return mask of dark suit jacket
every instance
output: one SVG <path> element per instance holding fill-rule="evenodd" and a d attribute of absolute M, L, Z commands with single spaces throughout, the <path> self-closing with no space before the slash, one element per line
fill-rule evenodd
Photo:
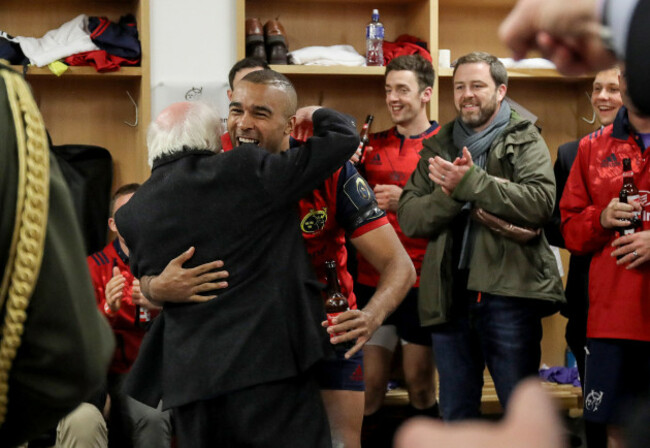
<path fill-rule="evenodd" d="M 650 28 L 647 23 L 650 19 L 650 0 L 639 0 L 632 17 L 628 32 L 625 63 L 626 67 L 626 75 L 628 90 L 630 97 L 639 110 L 645 114 L 650 115 L 650 50 L 647 43 L 650 42 Z"/>
<path fill-rule="evenodd" d="M 586 316 L 588 308 L 588 281 L 591 256 L 571 255 L 565 294 L 568 302 L 561 312 L 568 318 L 574 318 L 586 320 Z M 551 220 L 545 227 L 545 233 L 550 244 L 564 248 L 565 243 L 560 231 L 561 219 L 559 205 L 570 171 L 577 155 L 580 139 L 561 145 L 558 149 L 558 155 L 554 167 L 556 183 L 556 197 L 555 206 Z"/>
<path fill-rule="evenodd" d="M 351 156 L 359 142 L 353 121 L 334 111 L 322 109 L 314 114 L 314 136 L 302 146 L 275 156 L 252 144 L 219 155 L 205 151 L 186 151 L 156 162 L 151 176 L 116 216 L 117 225 L 129 248 L 131 267 L 135 276 L 159 274 L 169 261 L 192 245 L 197 251 L 186 267 L 221 258 L 230 274 L 228 288 L 219 292 L 217 299 L 199 304 L 167 304 L 145 339 L 127 384 L 127 392 L 145 403 L 156 404 L 161 392 L 165 408 L 178 406 L 251 386 L 294 376 L 308 369 L 328 351 L 327 335 L 320 323 L 324 317 L 320 286 L 312 272 L 299 228 L 296 204 L 301 197 L 318 186 Z"/>

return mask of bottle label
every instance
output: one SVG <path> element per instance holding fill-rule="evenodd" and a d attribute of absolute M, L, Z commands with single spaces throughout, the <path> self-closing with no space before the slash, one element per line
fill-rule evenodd
<path fill-rule="evenodd" d="M 144 323 L 145 322 L 149 322 L 151 319 L 151 315 L 150 311 L 146 308 L 142 307 L 140 307 L 139 320 Z"/>
<path fill-rule="evenodd" d="M 623 178 L 629 178 L 634 176 L 634 175 L 633 171 L 626 171 L 624 172 L 623 173 Z"/>
<path fill-rule="evenodd" d="M 627 197 L 628 203 L 631 203 L 636 202 L 640 203 L 640 195 L 633 195 Z M 634 211 L 634 216 L 636 219 L 641 220 L 641 212 L 639 211 Z M 635 232 L 630 232 L 633 233 Z"/>
<path fill-rule="evenodd" d="M 366 39 L 384 39 L 384 26 L 368 25 L 366 28 Z"/>
<path fill-rule="evenodd" d="M 328 325 L 331 326 L 335 325 L 333 322 L 334 318 L 335 318 L 341 314 L 343 313 L 341 312 L 337 312 L 339 313 L 328 313 L 327 316 Z M 330 335 L 330 339 L 336 336 L 338 336 L 343 334 L 345 333 L 342 332 L 338 333 L 331 333 Z"/>

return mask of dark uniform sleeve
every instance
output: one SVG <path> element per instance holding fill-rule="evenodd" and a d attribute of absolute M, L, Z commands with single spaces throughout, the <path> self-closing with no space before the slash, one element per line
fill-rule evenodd
<path fill-rule="evenodd" d="M 557 159 L 554 165 L 554 172 L 556 183 L 556 197 L 553 214 L 551 218 L 544 228 L 545 234 L 549 243 L 555 246 L 565 248 L 565 242 L 560 230 L 561 224 L 561 217 L 559 205 L 573 162 L 577 153 L 577 149 L 579 144 L 578 140 L 561 145 L 558 149 Z"/>
<path fill-rule="evenodd" d="M 323 108 L 316 111 L 313 116 L 314 126 L 314 135 L 303 144 L 298 147 L 294 147 L 280 154 L 268 154 L 264 149 L 258 149 L 261 158 L 258 168 L 259 175 L 267 191 L 281 204 L 292 204 L 321 184 L 350 158 L 358 146 L 359 138 L 354 120 L 350 117 L 330 109 Z"/>
<path fill-rule="evenodd" d="M 386 216 L 385 212 L 378 207 L 374 193 L 364 178 L 360 175 L 352 164 L 348 160 L 342 168 L 338 179 L 337 192 L 337 197 L 336 218 L 340 225 L 345 229 L 348 234 L 352 234 L 359 229 Z M 386 224 L 388 220 L 384 220 Z"/>
<path fill-rule="evenodd" d="M 27 139 L 38 140 L 42 149 L 37 165 L 45 174 L 44 191 L 48 188 L 46 162 L 50 158 L 49 187 L 49 201 L 46 224 L 30 232 L 32 237 L 41 231 L 46 233 L 38 248 L 43 254 L 40 270 L 34 260 L 29 260 L 35 267 L 33 276 L 19 287 L 27 289 L 24 298 L 17 298 L 22 292 L 6 294 L 1 290 L 3 346 L 11 341 L 19 343 L 14 357 L 3 351 L 0 355 L 3 366 L 11 365 L 8 381 L 0 378 L 0 396 L 8 388 L 8 404 L 0 430 L 0 446 L 15 446 L 55 426 L 59 420 L 102 386 L 113 351 L 113 337 L 110 328 L 97 309 L 86 263 L 81 233 L 76 221 L 69 192 L 53 157 L 49 157 L 45 132 L 42 122 L 32 125 Z M 0 210 L 2 217 L 0 228 L 0 262 L 4 272 L 17 270 L 16 260 L 24 249 L 19 244 L 16 259 L 8 253 L 13 238 L 16 213 L 16 200 L 19 181 L 17 173 L 18 159 L 17 143 L 25 139 L 17 139 L 8 92 L 4 78 L 0 78 L 0 163 Z M 40 117 L 30 93 L 20 97 Z M 23 326 L 22 336 L 7 337 L 7 327 L 14 329 Z M 20 308 L 24 306 L 26 300 L 29 304 L 23 318 L 11 319 L 11 315 L 21 315 Z M 7 73 L 7 69 L 0 66 L 0 72 Z M 26 198 L 34 195 L 27 189 Z M 14 78 L 11 83 L 25 82 Z"/>

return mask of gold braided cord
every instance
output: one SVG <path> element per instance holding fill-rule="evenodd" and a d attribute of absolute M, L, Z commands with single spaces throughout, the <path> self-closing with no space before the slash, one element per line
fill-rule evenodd
<path fill-rule="evenodd" d="M 23 119 L 15 95 L 15 88 L 11 79 L 7 76 L 9 72 L 1 70 L 4 79 L 13 120 L 16 132 L 16 141 L 18 153 L 18 162 L 16 204 L 14 227 L 10 248 L 2 281 L 0 285 L 0 310 L 4 309 L 4 303 L 6 299 L 11 277 L 13 271 L 12 267 L 15 259 L 19 237 L 21 219 L 21 215 L 24 205 L 26 177 L 26 153 L 25 130 L 23 124 Z"/>
<path fill-rule="evenodd" d="M 19 171 L 17 192 L 16 225 L 4 276 L 9 278 L 7 292 L 4 277 L 0 293 L 0 301 L 6 301 L 5 317 L 2 326 L 2 338 L 0 342 L 0 427 L 5 420 L 8 403 L 8 383 L 10 370 L 20 344 L 27 315 L 27 309 L 38 278 L 44 249 L 49 201 L 49 149 L 43 120 L 27 85 L 18 74 L 5 70 L 0 70 L 5 82 L 16 129 Z"/>

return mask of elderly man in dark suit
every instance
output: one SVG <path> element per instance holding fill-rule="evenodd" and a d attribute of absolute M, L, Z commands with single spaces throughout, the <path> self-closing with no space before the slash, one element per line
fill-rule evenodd
<path fill-rule="evenodd" d="M 313 447 L 330 446 L 329 432 L 318 388 L 309 370 L 330 348 L 320 322 L 325 318 L 318 283 L 311 272 L 294 211 L 297 200 L 318 185 L 353 154 L 359 139 L 352 120 L 332 110 L 318 109 L 313 114 L 314 136 L 302 146 L 280 154 L 270 154 L 261 147 L 273 146 L 289 136 L 295 119 L 296 95 L 291 83 L 282 75 L 266 70 L 249 90 L 257 106 L 253 113 L 265 117 L 266 124 L 277 131 L 261 133 L 257 140 L 241 136 L 239 150 L 219 154 L 219 118 L 201 103 L 178 103 L 165 110 L 150 129 L 148 139 L 152 176 L 116 215 L 117 226 L 130 249 L 132 269 L 136 277 L 158 274 L 180 252 L 190 246 L 197 248 L 190 264 L 197 265 L 219 258 L 229 266 L 229 287 L 212 300 L 196 303 L 167 303 L 146 338 L 127 384 L 128 391 L 138 399 L 155 405 L 161 397 L 165 408 L 173 408 L 180 446 L 272 446 Z"/>

